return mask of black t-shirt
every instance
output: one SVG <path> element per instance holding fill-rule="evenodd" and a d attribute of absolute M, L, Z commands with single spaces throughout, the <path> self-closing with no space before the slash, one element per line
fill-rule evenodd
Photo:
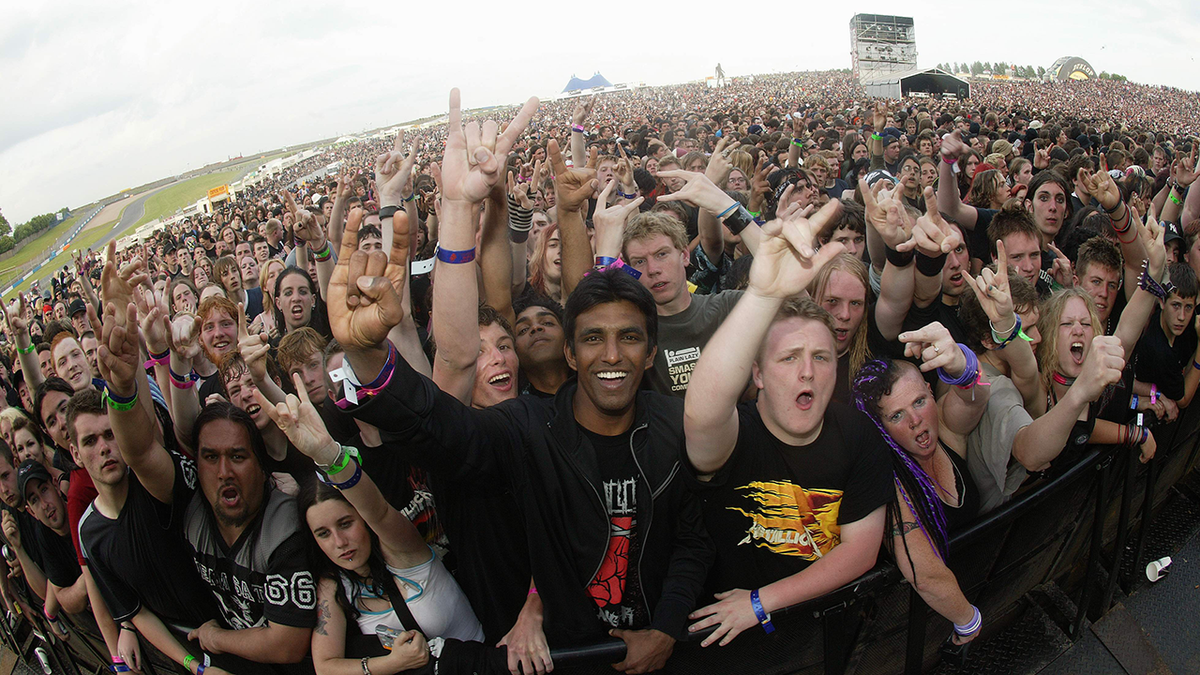
<path fill-rule="evenodd" d="M 127 498 L 120 514 L 115 520 L 107 518 L 92 503 L 79 522 L 80 545 L 83 555 L 114 619 L 119 622 L 131 618 L 145 605 L 166 623 L 192 629 L 217 615 L 217 607 L 210 592 L 190 562 L 192 553 L 183 536 L 183 510 L 194 493 L 196 472 L 193 462 L 172 454 L 176 466 L 171 505 L 158 502 L 140 483 L 135 474 L 129 473 Z"/>
<path fill-rule="evenodd" d="M 1190 320 L 1182 334 L 1174 339 L 1174 344 L 1170 343 L 1161 323 L 1161 309 L 1156 308 L 1134 351 L 1134 357 L 1136 361 L 1136 376 L 1139 381 L 1156 384 L 1160 393 L 1176 402 L 1183 397 L 1184 391 L 1185 369 L 1189 367 L 1196 349 L 1198 339 Z"/>
<path fill-rule="evenodd" d="M 36 548 L 40 551 L 41 557 L 40 565 L 48 580 L 56 586 L 63 588 L 71 587 L 79 578 L 81 571 L 71 537 L 67 535 L 60 535 L 36 520 L 31 528 Z"/>
<path fill-rule="evenodd" d="M 596 604 L 600 621 L 613 628 L 629 628 L 646 624 L 648 615 L 643 604 L 635 561 L 639 559 L 637 486 L 639 473 L 632 451 L 629 432 L 616 436 L 605 436 L 593 433 L 580 426 L 580 430 L 590 440 L 595 451 L 601 480 L 601 497 L 610 520 L 610 537 L 604 560 L 586 590 Z"/>
<path fill-rule="evenodd" d="M 717 559 L 709 580 L 713 590 L 760 587 L 799 572 L 840 543 L 841 526 L 866 517 L 894 497 L 891 464 L 885 443 L 870 418 L 850 407 L 831 400 L 825 413 L 823 428 L 815 441 L 803 447 L 788 446 L 768 431 L 754 402 L 740 404 L 737 445 L 727 463 L 707 481 L 694 481 L 702 499 L 707 528 L 716 545 Z"/>
<path fill-rule="evenodd" d="M 917 330 L 935 321 L 940 322 L 950 333 L 954 342 L 967 344 L 968 342 L 963 326 L 958 314 L 959 306 L 947 305 L 939 298 L 927 306 L 922 308 L 914 304 L 910 309 L 902 325 L 902 331 L 905 332 Z"/>
<path fill-rule="evenodd" d="M 292 476 L 299 485 L 313 477 L 317 469 L 313 460 L 294 447 L 288 440 L 286 454 L 283 459 L 277 460 L 268 453 L 263 466 L 264 470 L 267 474 L 282 473 Z"/>
<path fill-rule="evenodd" d="M 223 625 L 233 631 L 262 626 L 268 622 L 295 627 L 313 627 L 316 622 L 316 593 L 308 542 L 311 535 L 302 524 L 295 498 L 273 489 L 267 491 L 261 510 L 233 544 L 226 545 L 208 503 L 202 494 L 193 495 L 186 512 L 186 534 L 196 568 L 218 604 Z"/>
<path fill-rule="evenodd" d="M 975 207 L 977 215 L 974 229 L 966 230 L 968 247 L 971 259 L 978 259 L 983 261 L 985 265 L 991 263 L 991 255 L 987 229 L 998 210 Z"/>

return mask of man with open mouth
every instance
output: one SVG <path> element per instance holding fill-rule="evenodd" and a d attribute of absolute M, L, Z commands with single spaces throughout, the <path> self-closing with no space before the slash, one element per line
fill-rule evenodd
<path fill-rule="evenodd" d="M 173 402 L 179 419 L 193 419 L 191 436 L 182 443 L 197 458 L 193 469 L 183 464 L 156 440 L 142 407 L 111 403 L 142 396 L 149 390 L 145 369 L 138 367 L 139 333 L 135 324 L 127 327 L 122 340 L 114 337 L 115 326 L 105 325 L 102 337 L 110 352 L 100 363 L 109 385 L 111 433 L 120 454 L 151 496 L 174 509 L 183 509 L 182 530 L 192 559 L 218 609 L 186 634 L 207 654 L 238 656 L 239 663 L 228 667 L 239 672 L 303 672 L 308 669 L 296 664 L 308 653 L 312 628 L 316 622 L 315 588 L 310 557 L 294 497 L 276 488 L 269 466 L 282 460 L 271 456 L 261 428 L 273 424 L 259 403 L 245 404 L 255 388 L 251 369 L 236 350 L 223 357 L 220 368 L 227 392 L 246 409 L 221 400 L 194 414 L 199 405 L 194 388 L 176 389 L 172 399 L 187 399 L 187 404 Z M 181 490 L 179 484 L 193 470 L 199 490 Z M 267 664 L 293 664 L 276 670 Z"/>
<path fill-rule="evenodd" d="M 704 496 L 705 522 L 718 547 L 712 581 L 721 591 L 716 602 L 691 613 L 693 631 L 717 627 L 702 645 L 726 644 L 744 630 L 759 624 L 771 632 L 770 613 L 846 584 L 873 567 L 883 536 L 885 506 L 892 496 L 890 462 L 883 439 L 865 414 L 832 400 L 837 374 L 837 349 L 832 316 L 801 292 L 844 248 L 835 241 L 816 250 L 816 234 L 836 220 L 840 203 L 832 201 L 808 219 L 793 215 L 766 223 L 750 272 L 748 289 L 710 341 L 698 364 L 685 403 L 685 429 L 690 473 Z M 758 390 L 757 401 L 738 404 L 748 378 Z"/>

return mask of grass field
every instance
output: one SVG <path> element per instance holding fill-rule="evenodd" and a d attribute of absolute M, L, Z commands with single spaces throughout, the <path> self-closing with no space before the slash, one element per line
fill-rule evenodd
<path fill-rule="evenodd" d="M 10 258 L 0 262 L 0 287 L 6 285 L 17 276 L 18 269 L 23 265 L 41 257 L 54 244 L 56 240 L 69 232 L 79 220 L 95 209 L 95 205 L 91 205 L 84 210 L 80 210 L 74 215 L 50 229 L 44 231 L 33 239 L 28 241 L 23 248 Z"/>
<path fill-rule="evenodd" d="M 130 231 L 135 230 L 142 225 L 153 220 L 173 215 L 178 209 L 195 202 L 206 195 L 209 189 L 235 181 L 243 172 L 244 166 L 239 166 L 229 171 L 199 176 L 165 188 L 151 196 L 145 203 L 145 215 L 131 227 Z"/>
<path fill-rule="evenodd" d="M 86 250 L 87 247 L 92 246 L 112 229 L 106 227 L 86 230 L 72 241 L 67 253 L 61 254 L 55 258 L 53 264 L 42 268 L 28 278 L 14 290 L 13 294 L 6 296 L 6 300 L 14 296 L 16 292 L 27 291 L 34 280 L 40 280 L 49 276 L 64 264 L 71 265 L 70 253 L 77 250 Z"/>

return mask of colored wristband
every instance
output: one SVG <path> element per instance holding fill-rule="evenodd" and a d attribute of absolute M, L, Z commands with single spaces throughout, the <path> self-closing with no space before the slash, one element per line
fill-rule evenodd
<path fill-rule="evenodd" d="M 538 594 L 538 590 L 535 586 L 530 588 L 527 594 L 527 596 L 529 595 L 533 595 Z"/>
<path fill-rule="evenodd" d="M 949 165 L 953 165 L 957 163 L 957 159 L 950 157 L 946 155 L 942 155 L 942 161 Z"/>
<path fill-rule="evenodd" d="M 473 248 L 457 251 L 439 248 L 438 247 L 436 254 L 437 259 L 448 264 L 464 264 L 474 261 L 477 251 Z"/>
<path fill-rule="evenodd" d="M 617 258 L 609 256 L 604 256 L 596 255 L 594 261 L 594 269 L 603 269 L 613 264 L 617 261 Z"/>
<path fill-rule="evenodd" d="M 875 132 L 870 136 L 871 140 L 877 140 L 882 141 L 884 140 L 884 136 L 878 133 L 879 132 Z"/>
<path fill-rule="evenodd" d="M 1182 205 L 1184 201 L 1180 200 L 1173 192 L 1168 194 L 1168 198 L 1171 202 L 1177 205 Z"/>
<path fill-rule="evenodd" d="M 1139 402 L 1139 396 L 1136 394 L 1131 395 L 1130 408 L 1132 410 L 1137 410 Z"/>
<path fill-rule="evenodd" d="M 978 631 L 982 623 L 981 614 L 978 608 L 972 605 L 974 612 L 972 619 L 966 624 L 962 625 L 954 624 L 954 631 L 960 636 L 968 636 Z"/>
<path fill-rule="evenodd" d="M 586 130 L 584 126 L 576 124 L 572 125 L 572 131 L 580 133 L 586 133 Z"/>
<path fill-rule="evenodd" d="M 795 146 L 803 148 L 804 144 L 802 139 L 793 138 L 790 143 Z"/>
<path fill-rule="evenodd" d="M 1199 370 L 1200 370 L 1200 362 L 1198 362 L 1194 360 L 1192 365 L 1194 369 Z"/>
<path fill-rule="evenodd" d="M 393 217 L 395 213 L 401 210 L 399 206 L 385 206 L 381 208 L 380 207 L 378 215 L 381 220 Z"/>
<path fill-rule="evenodd" d="M 326 241 L 321 249 L 313 252 L 313 257 L 316 262 L 327 262 L 331 257 L 332 253 L 331 246 L 328 240 Z"/>
<path fill-rule="evenodd" d="M 935 257 L 930 257 L 921 252 L 916 258 L 916 270 L 922 275 L 926 277 L 937 277 L 941 275 L 947 257 L 947 253 L 943 253 Z"/>
<path fill-rule="evenodd" d="M 759 589 L 753 589 L 751 593 L 750 597 L 753 610 L 757 619 L 767 634 L 773 633 L 775 629 L 772 623 L 770 614 L 766 612 L 761 602 L 759 594 Z"/>
<path fill-rule="evenodd" d="M 1151 388 L 1150 400 L 1151 404 L 1156 404 L 1158 397 L 1158 390 L 1157 385 L 1152 383 Z"/>
<path fill-rule="evenodd" d="M 1003 349 L 1009 343 L 1022 334 L 1022 323 L 1019 315 L 1014 314 L 1015 321 L 1014 327 L 1008 331 L 1007 337 L 1000 331 L 997 330 L 989 319 L 989 326 L 991 330 L 993 341 L 999 349 Z"/>
<path fill-rule="evenodd" d="M 106 401 L 108 406 L 113 409 L 119 411 L 126 411 L 130 410 L 135 406 L 137 399 L 137 391 L 135 390 L 132 396 L 126 397 L 121 396 L 112 392 L 110 388 L 106 386 L 103 392 L 102 398 Z"/>
<path fill-rule="evenodd" d="M 356 460 L 355 465 L 355 470 L 352 476 L 347 480 L 340 483 L 332 482 L 328 483 L 333 487 L 339 490 L 344 490 L 352 488 L 361 480 L 363 474 L 361 465 Z"/>
<path fill-rule="evenodd" d="M 17 351 L 22 354 L 29 354 L 34 352 L 37 346 L 31 342 L 29 346 L 23 348 L 21 347 L 17 347 Z"/>
<path fill-rule="evenodd" d="M 717 217 L 718 221 L 723 219 L 730 214 L 735 211 L 740 204 L 736 201 L 718 215 Z"/>
<path fill-rule="evenodd" d="M 962 343 L 958 343 L 957 346 L 963 353 L 966 362 L 965 367 L 961 375 L 957 377 L 951 376 L 942 368 L 937 368 L 937 373 L 940 380 L 948 384 L 962 388 L 969 388 L 974 386 L 979 380 L 979 369 L 978 358 L 972 350 Z"/>

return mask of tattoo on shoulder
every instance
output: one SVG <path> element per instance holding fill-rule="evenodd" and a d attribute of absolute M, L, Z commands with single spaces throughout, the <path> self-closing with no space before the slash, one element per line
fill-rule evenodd
<path fill-rule="evenodd" d="M 894 536 L 903 536 L 919 528 L 919 523 L 912 521 L 906 521 L 892 527 L 891 534 Z"/>
<path fill-rule="evenodd" d="M 316 633 L 323 636 L 327 636 L 328 634 L 325 628 L 330 617 L 331 616 L 327 600 L 320 600 L 318 604 L 317 622 L 314 628 Z"/>

